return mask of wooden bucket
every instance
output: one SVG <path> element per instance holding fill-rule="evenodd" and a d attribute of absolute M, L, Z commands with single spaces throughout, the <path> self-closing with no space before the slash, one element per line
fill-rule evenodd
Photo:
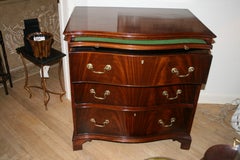
<path fill-rule="evenodd" d="M 42 59 L 43 58 L 48 58 L 46 57 L 50 56 L 50 52 L 53 41 L 53 35 L 51 33 L 45 32 L 36 32 L 28 35 L 27 38 L 31 46 L 35 57 L 38 58 Z"/>

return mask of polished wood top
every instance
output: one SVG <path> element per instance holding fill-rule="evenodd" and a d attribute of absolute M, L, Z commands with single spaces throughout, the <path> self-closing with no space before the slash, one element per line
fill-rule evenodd
<path fill-rule="evenodd" d="M 106 37 L 110 38 L 137 39 L 161 39 L 184 38 L 197 38 L 207 40 L 211 45 L 212 39 L 216 37 L 206 26 L 187 9 L 168 9 L 146 8 L 127 8 L 105 7 L 76 7 L 73 12 L 71 16 L 64 32 L 66 41 L 73 37 L 83 36 Z"/>

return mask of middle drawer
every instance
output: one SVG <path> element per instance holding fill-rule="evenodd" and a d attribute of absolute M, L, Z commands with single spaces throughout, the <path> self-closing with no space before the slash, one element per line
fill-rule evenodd
<path fill-rule="evenodd" d="M 164 104 L 174 104 L 185 103 L 192 104 L 196 95 L 198 95 L 198 88 L 201 85 L 175 85 L 167 86 L 145 87 L 137 87 L 121 86 L 109 85 L 90 83 L 78 83 L 76 84 L 72 84 L 72 91 L 74 99 L 73 100 L 76 104 L 85 103 L 110 104 L 109 105 L 132 106 L 138 106 L 136 107 L 145 106 L 152 106 Z"/>

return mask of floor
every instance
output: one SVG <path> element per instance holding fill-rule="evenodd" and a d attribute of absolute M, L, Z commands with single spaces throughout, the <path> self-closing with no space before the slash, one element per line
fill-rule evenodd
<path fill-rule="evenodd" d="M 177 160 L 197 160 L 201 159 L 205 151 L 211 146 L 217 144 L 225 144 L 232 145 L 234 137 L 240 137 L 230 125 L 230 120 L 236 106 L 229 105 L 205 104 L 199 104 L 197 110 L 191 133 L 192 137 L 192 142 L 190 150 L 181 150 L 179 142 L 168 140 L 159 141 L 146 143 L 132 144 L 117 143 L 94 140 L 90 142 L 86 142 L 83 146 L 83 150 L 73 151 L 71 142 L 73 129 L 71 105 L 70 101 L 64 98 L 62 103 L 57 95 L 52 95 L 46 112 L 43 103 L 43 97 L 42 92 L 38 89 L 32 89 L 33 96 L 30 100 L 28 93 L 23 88 L 24 80 L 19 80 L 13 84 L 13 88 L 9 88 L 9 95 L 5 95 L 3 88 L 0 88 L 0 160 L 143 160 L 152 157 L 168 157 Z M 47 84 L 53 89 L 58 89 L 57 77 L 54 70 L 50 70 L 50 78 Z M 30 83 L 36 84 L 40 83 L 38 74 L 30 77 Z"/>

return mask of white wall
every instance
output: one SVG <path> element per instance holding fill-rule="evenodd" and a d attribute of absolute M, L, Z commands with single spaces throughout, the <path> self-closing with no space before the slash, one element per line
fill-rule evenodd
<path fill-rule="evenodd" d="M 185 8 L 189 9 L 211 30 L 217 35 L 216 42 L 213 47 L 212 53 L 214 57 L 209 75 L 207 84 L 205 90 L 201 91 L 199 102 L 202 103 L 228 103 L 237 98 L 240 98 L 240 28 L 240 9 L 239 11 L 240 4 L 240 0 L 113 0 L 100 0 L 102 1 L 94 0 L 68 0 L 67 2 L 61 3 L 62 7 L 62 15 L 64 15 L 62 26 L 63 29 L 66 24 L 66 20 L 70 15 L 74 6 L 104 6 L 108 7 L 112 6 L 121 7 L 139 7 L 162 8 Z M 68 75 L 67 68 L 66 69 L 66 75 Z"/>

